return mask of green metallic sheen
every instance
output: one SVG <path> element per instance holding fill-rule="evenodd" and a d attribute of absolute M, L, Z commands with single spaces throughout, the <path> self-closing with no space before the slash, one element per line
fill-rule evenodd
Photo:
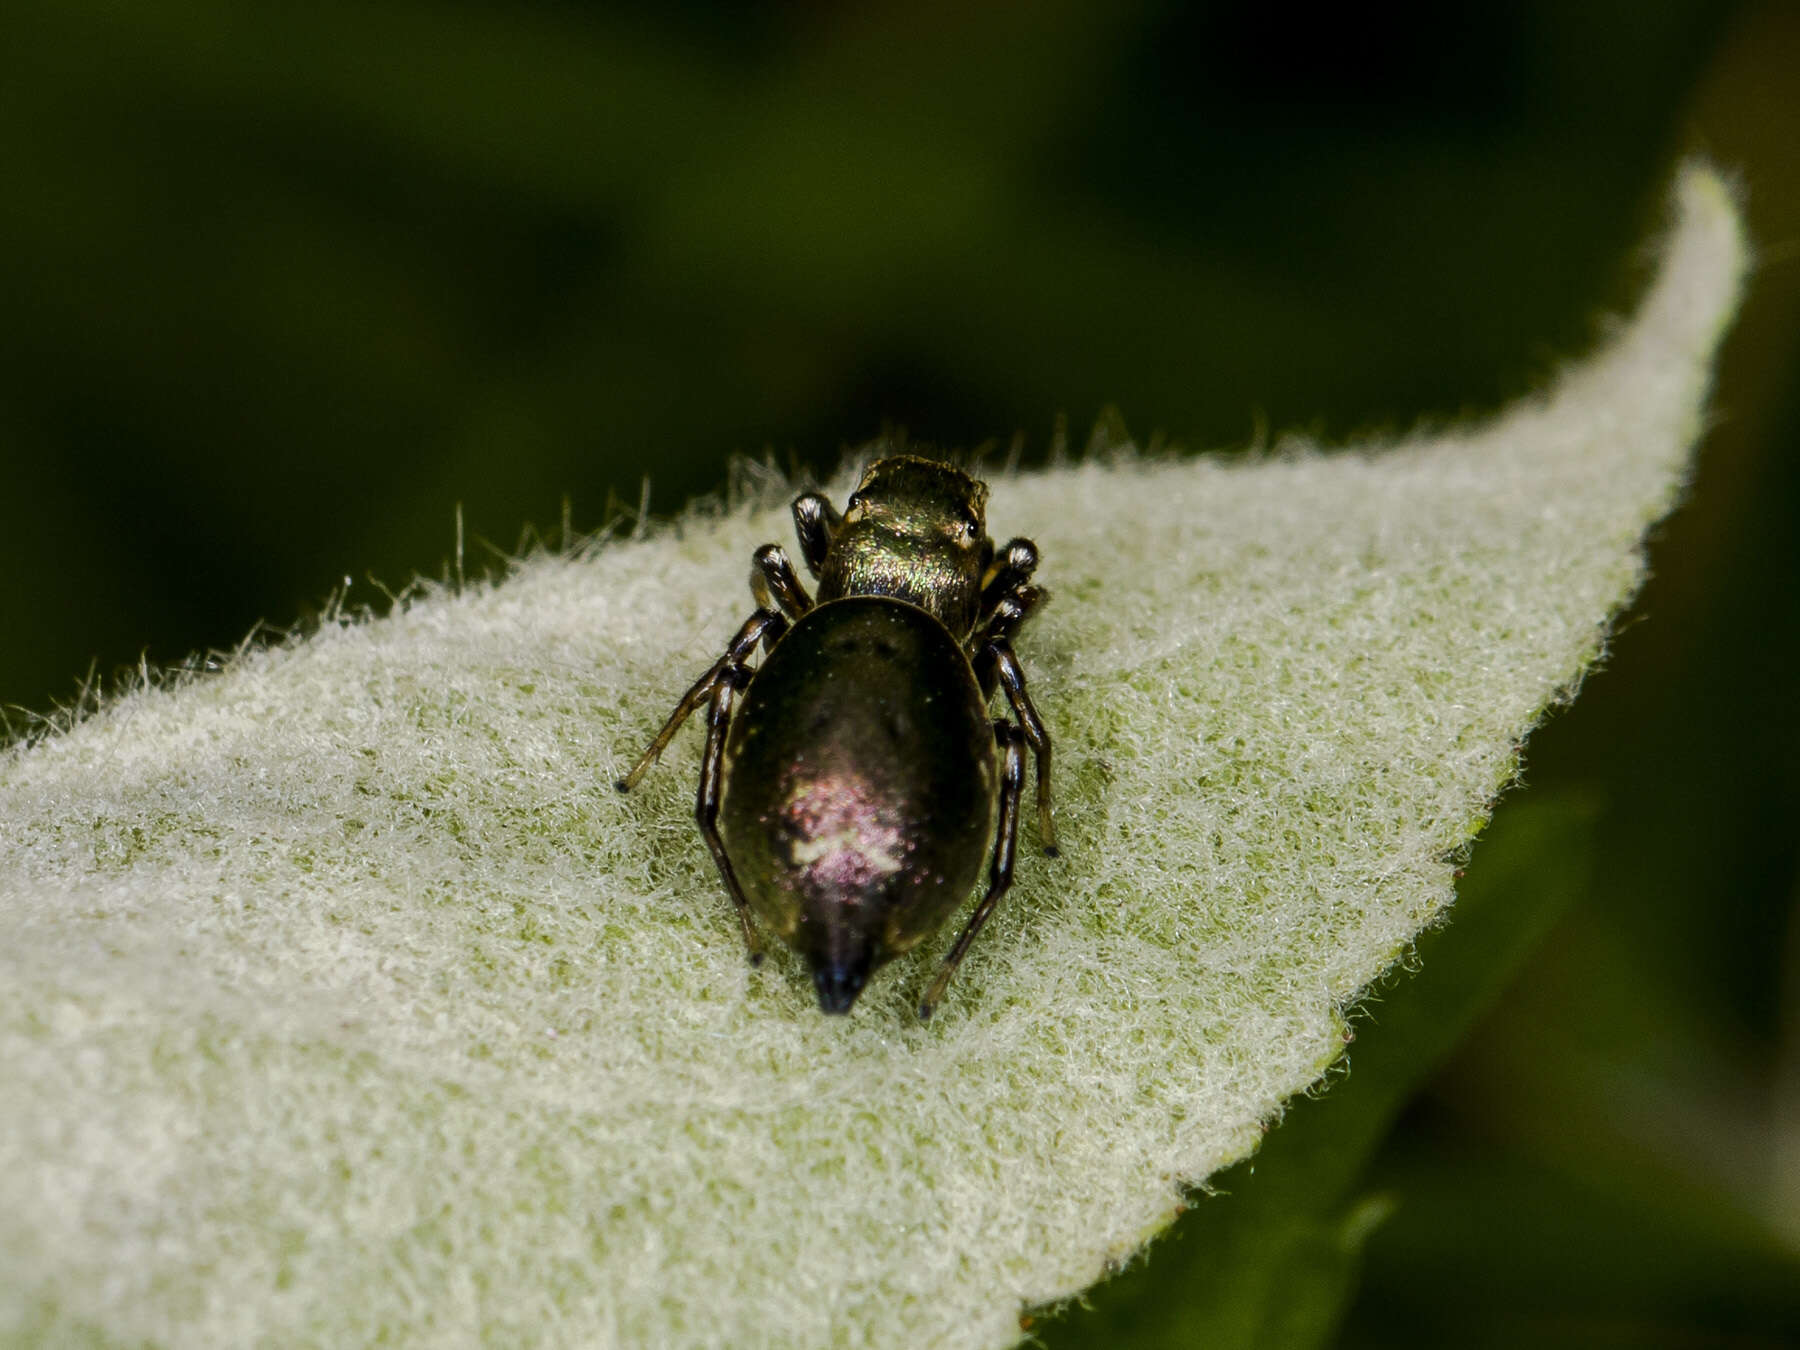
<path fill-rule="evenodd" d="M 931 614 L 960 641 L 968 639 L 978 617 L 982 577 L 993 553 L 983 525 L 987 486 L 947 465 L 903 455 L 873 465 L 850 499 L 819 580 L 819 602 L 855 595 L 887 596 L 907 601 Z"/>

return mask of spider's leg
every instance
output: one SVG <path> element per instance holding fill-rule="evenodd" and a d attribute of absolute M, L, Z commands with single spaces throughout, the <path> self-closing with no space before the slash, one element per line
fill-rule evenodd
<path fill-rule="evenodd" d="M 803 558 L 815 579 L 820 577 L 832 537 L 841 523 L 841 515 L 825 495 L 815 492 L 807 492 L 796 498 L 792 505 L 797 535 Z"/>
<path fill-rule="evenodd" d="M 761 964 L 762 952 L 752 923 L 749 905 L 726 852 L 717 825 L 722 789 L 724 749 L 736 695 L 749 685 L 751 671 L 740 663 L 727 669 L 713 687 L 709 711 L 707 739 L 696 797 L 695 818 L 737 911 L 752 965 Z"/>
<path fill-rule="evenodd" d="M 771 645 L 788 629 L 787 621 L 780 613 L 759 607 L 742 625 L 724 653 L 686 692 L 662 728 L 626 776 L 614 782 L 620 792 L 630 791 L 656 761 L 689 716 L 712 698 L 714 689 L 733 667 L 740 666 L 761 641 Z"/>
<path fill-rule="evenodd" d="M 1035 761 L 1038 826 L 1041 846 L 1046 854 L 1054 856 L 1059 852 L 1052 814 L 1051 777 L 1052 749 L 1050 737 L 1027 691 L 1024 673 L 1008 640 L 1002 637 L 989 640 L 983 651 L 991 654 L 1000 685 L 1004 688 L 1024 739 L 1031 747 Z"/>
<path fill-rule="evenodd" d="M 814 601 L 797 576 L 785 551 L 777 544 L 767 544 L 756 550 L 750 575 L 750 585 L 759 607 L 765 610 L 777 610 L 790 620 L 797 620 L 813 607 Z M 766 645 L 772 649 L 773 642 L 768 640 Z"/>
<path fill-rule="evenodd" d="M 948 984 L 973 941 L 1011 884 L 1013 873 L 1018 820 L 1018 808 L 1023 780 L 1022 736 L 1018 729 L 1005 719 L 996 719 L 993 725 L 995 737 L 1004 754 L 999 804 L 999 821 L 988 890 L 964 927 L 918 1007 L 919 1018 L 928 1019 L 943 995 Z"/>
<path fill-rule="evenodd" d="M 1017 592 L 1031 578 L 1039 562 L 1038 548 L 1030 539 L 1014 538 L 999 550 L 984 572 L 979 611 L 982 625 L 991 622 L 1001 601 Z"/>

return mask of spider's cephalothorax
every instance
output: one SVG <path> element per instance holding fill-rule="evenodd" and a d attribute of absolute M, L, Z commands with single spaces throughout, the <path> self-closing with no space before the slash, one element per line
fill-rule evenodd
<path fill-rule="evenodd" d="M 1015 538 L 997 553 L 985 530 L 986 485 L 951 465 L 902 454 L 869 467 L 842 514 L 820 493 L 804 493 L 792 504 L 801 554 L 818 585 L 814 601 L 777 544 L 757 549 L 749 581 L 758 606 L 714 665 L 691 687 L 619 788 L 633 787 L 693 711 L 710 710 L 695 816 L 738 911 L 753 961 L 761 959 L 751 911 L 808 960 L 823 1010 L 847 1013 L 873 970 L 934 933 L 975 888 L 997 813 L 989 886 L 918 1007 L 928 1018 L 958 963 L 1011 880 L 1027 746 L 1036 757 L 1039 836 L 1047 854 L 1056 852 L 1050 806 L 1050 743 L 1010 644 L 1013 632 L 1043 597 L 1030 580 L 1039 559 L 1031 541 Z M 988 703 L 1004 687 L 1013 717 L 989 718 Z M 755 670 L 748 663 L 760 645 L 766 656 Z"/>

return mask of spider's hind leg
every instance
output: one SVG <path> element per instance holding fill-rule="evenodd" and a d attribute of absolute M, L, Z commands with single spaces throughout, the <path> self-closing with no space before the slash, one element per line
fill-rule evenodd
<path fill-rule="evenodd" d="M 620 792 L 630 791 L 657 760 L 690 715 L 711 700 L 721 680 L 728 678 L 733 669 L 741 667 L 760 641 L 771 647 L 787 630 L 788 622 L 779 612 L 759 607 L 742 625 L 722 656 L 687 690 L 661 729 L 628 773 L 614 783 Z"/>
<path fill-rule="evenodd" d="M 1023 759 L 1020 747 L 1021 732 L 1007 719 L 996 719 L 993 724 L 995 738 L 1003 753 L 998 822 L 988 890 L 964 927 L 918 1007 L 920 1019 L 928 1019 L 943 995 L 948 984 L 974 940 L 1011 884 L 1013 875 L 1020 799 L 1023 780 Z"/>
<path fill-rule="evenodd" d="M 1023 737 L 1033 752 L 1036 774 L 1036 797 L 1040 843 L 1046 854 L 1055 856 L 1059 851 L 1054 828 L 1051 782 L 1052 748 L 1049 734 L 1029 695 L 1025 674 L 1011 646 L 1011 635 L 1043 600 L 1043 592 L 1023 579 L 995 599 L 986 626 L 975 639 L 973 666 L 984 698 L 990 698 L 997 688 L 1004 688 Z M 1027 541 L 1015 539 L 995 566 L 1003 577 L 1011 556 L 1021 544 L 1030 550 L 1030 567 L 1036 567 L 1036 551 Z"/>
<path fill-rule="evenodd" d="M 707 738 L 696 797 L 695 819 L 738 914 L 751 963 L 760 965 L 763 955 L 752 921 L 749 905 L 725 849 L 717 824 L 722 792 L 723 755 L 735 698 L 749 684 L 751 671 L 739 663 L 729 668 L 717 682 L 711 694 Z"/>

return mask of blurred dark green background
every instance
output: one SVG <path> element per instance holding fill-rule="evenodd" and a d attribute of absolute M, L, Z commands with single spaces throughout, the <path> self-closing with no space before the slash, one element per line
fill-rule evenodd
<path fill-rule="evenodd" d="M 1470 892 L 1539 916 L 1460 985 L 1455 952 L 1389 991 L 1393 1012 L 1453 996 L 1473 1029 L 1420 1085 L 1443 1046 L 1381 1069 L 1379 1005 L 1333 1093 L 1292 1113 L 1365 1109 L 1370 1157 L 1337 1178 L 1361 1239 L 1308 1333 L 1220 1332 L 1248 1344 L 1778 1345 L 1800 1338 L 1800 928 L 1795 924 L 1800 745 L 1794 708 L 1800 492 L 1800 16 L 1792 5 L 1541 1 L 1478 10 L 1127 3 L 1022 7 L 512 3 L 250 5 L 16 0 L 0 64 L 0 696 L 16 734 L 81 680 L 236 642 L 257 620 L 289 624 L 349 575 L 352 603 L 446 564 L 459 502 L 471 533 L 511 550 L 526 526 L 593 528 L 649 474 L 659 510 L 720 487 L 734 450 L 823 465 L 889 423 L 946 445 L 1025 437 L 1028 459 L 1116 403 L 1134 432 L 1205 450 L 1297 427 L 1332 438 L 1499 406 L 1592 342 L 1599 314 L 1630 305 L 1678 155 L 1701 148 L 1740 173 L 1763 264 L 1723 359 L 1714 427 L 1688 505 L 1658 535 L 1653 580 L 1604 673 L 1532 742 L 1527 779 L 1470 865 Z M 1221 1266 L 1201 1258 L 1279 1167 L 1279 1140 L 1183 1222 L 1147 1266 L 1038 1329 L 1051 1344 L 1185 1344 L 1217 1321 Z M 1534 833 L 1522 804 L 1538 799 L 1566 826 Z"/>

